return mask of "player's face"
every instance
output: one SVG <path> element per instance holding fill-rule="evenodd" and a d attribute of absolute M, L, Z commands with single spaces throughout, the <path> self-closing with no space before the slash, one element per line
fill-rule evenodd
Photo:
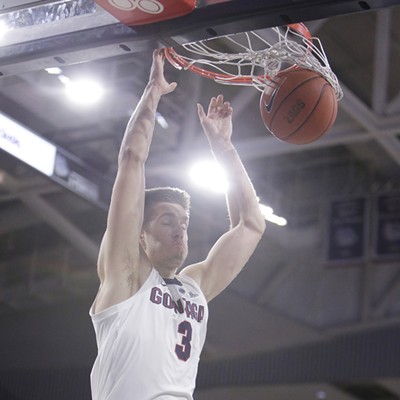
<path fill-rule="evenodd" d="M 188 240 L 187 231 L 189 219 L 183 207 L 177 204 L 164 202 L 160 202 L 153 205 L 150 211 L 150 217 L 144 227 L 142 234 L 142 244 L 150 260 L 155 267 L 163 268 L 173 272 L 182 265 L 188 254 Z"/>

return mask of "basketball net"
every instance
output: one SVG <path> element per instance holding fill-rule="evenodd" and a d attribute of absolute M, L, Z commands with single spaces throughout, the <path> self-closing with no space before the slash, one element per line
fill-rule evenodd
<path fill-rule="evenodd" d="M 180 54 L 173 48 L 165 48 L 165 56 L 175 68 L 189 70 L 207 78 L 212 79 L 221 84 L 251 86 L 262 92 L 270 84 L 272 79 L 281 72 L 296 68 L 305 68 L 321 74 L 332 86 L 339 101 L 343 96 L 343 92 L 336 77 L 331 68 L 319 38 L 313 37 L 303 23 L 297 23 L 282 27 L 277 27 L 267 30 L 271 35 L 266 39 L 262 33 L 254 31 L 231 35 L 185 44 L 179 49 Z"/>

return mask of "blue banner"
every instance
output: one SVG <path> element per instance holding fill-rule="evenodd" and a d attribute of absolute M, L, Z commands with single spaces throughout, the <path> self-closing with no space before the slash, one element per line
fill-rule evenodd
<path fill-rule="evenodd" d="M 395 258 L 400 257 L 400 194 L 389 194 L 387 195 L 383 195 L 377 198 L 376 207 L 375 232 L 374 238 L 375 240 L 374 246 L 375 252 L 375 257 Z"/>
<path fill-rule="evenodd" d="M 354 261 L 359 262 L 364 260 L 366 256 L 366 232 L 367 228 L 366 217 L 366 211 L 367 203 L 365 198 L 354 198 L 352 199 L 345 199 L 332 201 L 329 212 L 328 229 L 327 252 L 326 256 L 328 262 L 343 262 Z"/>

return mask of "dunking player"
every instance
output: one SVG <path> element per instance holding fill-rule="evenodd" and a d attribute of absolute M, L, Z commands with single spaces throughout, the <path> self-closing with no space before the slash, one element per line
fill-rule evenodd
<path fill-rule="evenodd" d="M 96 334 L 98 353 L 91 375 L 92 400 L 185 400 L 192 399 L 200 354 L 204 343 L 208 313 L 207 303 L 225 289 L 241 270 L 253 252 L 263 233 L 265 225 L 252 184 L 231 141 L 232 127 L 232 107 L 220 96 L 211 99 L 207 113 L 198 105 L 199 118 L 215 158 L 226 168 L 229 178 L 227 200 L 231 225 L 229 230 L 215 243 L 205 260 L 187 267 L 177 274 L 187 255 L 187 229 L 189 217 L 189 198 L 187 193 L 178 189 L 164 188 L 145 190 L 144 167 L 152 139 L 156 109 L 161 97 L 175 90 L 176 83 L 167 83 L 163 73 L 164 60 L 160 52 L 155 50 L 149 80 L 141 99 L 127 126 L 119 154 L 118 171 L 113 190 L 105 235 L 102 242 L 98 261 L 99 291 L 90 311 Z"/>

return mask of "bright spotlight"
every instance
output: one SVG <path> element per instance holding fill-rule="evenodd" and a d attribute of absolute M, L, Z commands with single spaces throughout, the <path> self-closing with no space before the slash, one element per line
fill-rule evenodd
<path fill-rule="evenodd" d="M 161 113 L 157 112 L 156 113 L 156 122 L 164 129 L 168 129 L 169 125 L 167 121 L 163 115 Z"/>
<path fill-rule="evenodd" d="M 193 182 L 199 186 L 212 191 L 220 193 L 225 193 L 228 187 L 228 184 L 224 170 L 214 161 L 202 161 L 204 162 L 199 162 L 192 167 L 189 172 Z"/>
<path fill-rule="evenodd" d="M 268 216 L 273 214 L 273 209 L 270 207 L 263 204 L 259 204 L 259 206 L 264 217 Z"/>
<path fill-rule="evenodd" d="M 270 207 L 260 203 L 259 206 L 263 216 L 264 216 L 265 220 L 266 220 L 280 226 L 284 226 L 287 225 L 287 221 L 285 218 L 275 215 L 273 209 Z"/>
<path fill-rule="evenodd" d="M 285 218 L 277 216 L 278 215 L 273 214 L 265 217 L 266 220 L 275 224 L 279 226 L 285 226 L 287 225 L 287 221 Z"/>
<path fill-rule="evenodd" d="M 58 67 L 48 67 L 50 68 L 45 68 L 45 70 L 48 74 L 53 75 L 58 75 L 62 74 L 62 69 Z"/>
<path fill-rule="evenodd" d="M 66 83 L 66 91 L 69 98 L 73 101 L 80 104 L 87 105 L 92 104 L 100 100 L 104 92 L 102 87 L 97 83 L 93 81 L 86 80 L 74 81 L 71 80 Z"/>

